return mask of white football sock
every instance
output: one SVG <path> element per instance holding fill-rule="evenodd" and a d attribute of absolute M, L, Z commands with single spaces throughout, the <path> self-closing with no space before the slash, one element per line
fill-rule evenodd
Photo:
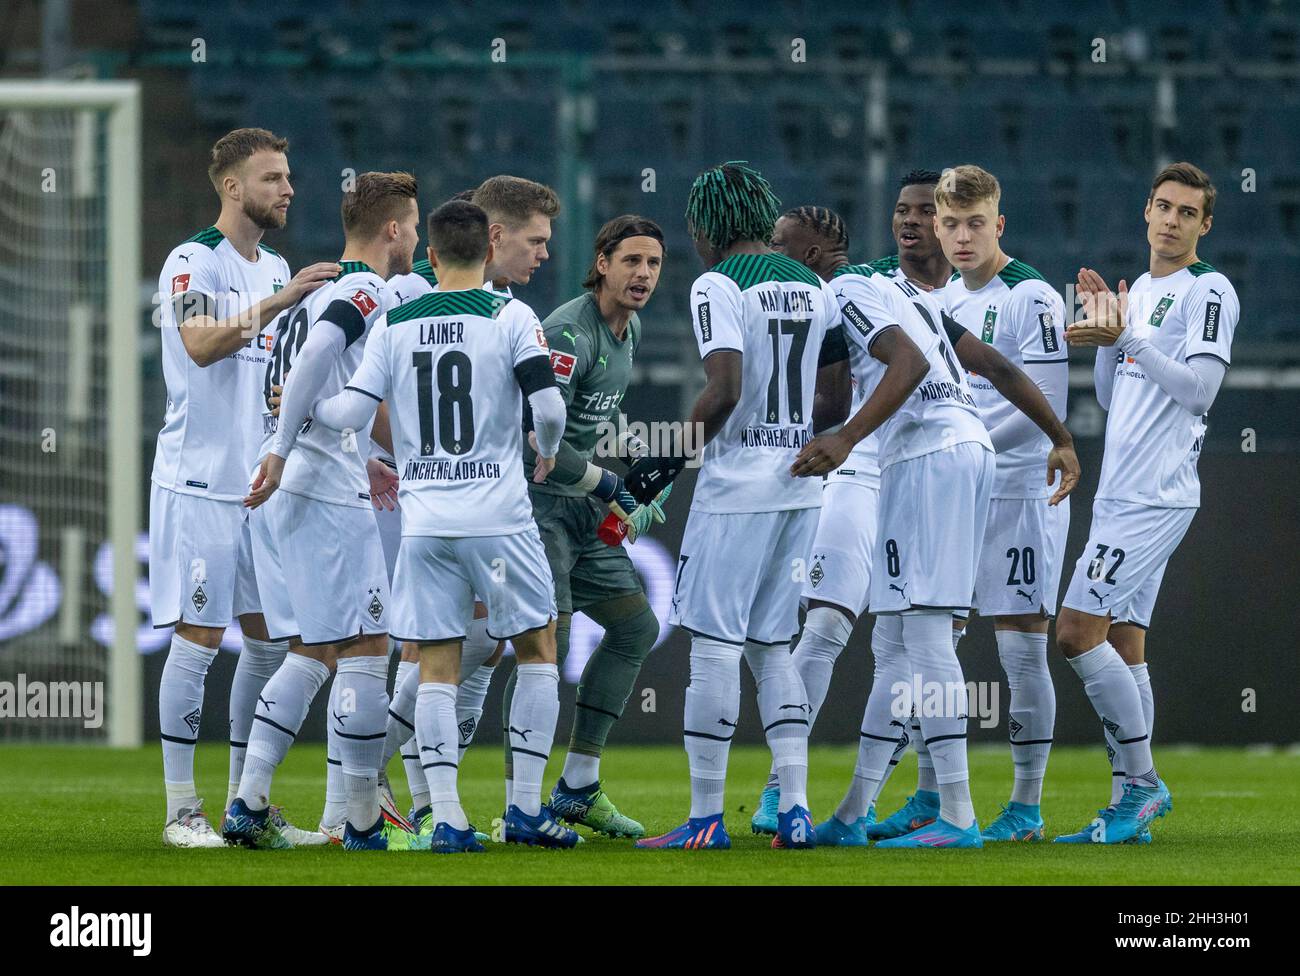
<path fill-rule="evenodd" d="M 805 687 L 809 706 L 809 731 L 811 732 L 826 696 L 836 660 L 846 645 L 852 632 L 853 623 L 841 610 L 831 607 L 817 607 L 807 612 L 803 631 L 793 652 L 792 659 L 796 670 Z M 770 772 L 768 786 L 778 785 L 774 764 Z"/>
<path fill-rule="evenodd" d="M 257 700 L 267 682 L 276 672 L 284 660 L 288 647 L 288 641 L 268 642 L 244 636 L 230 691 L 229 706 L 230 745 L 227 808 L 235 796 L 239 788 Z"/>
<path fill-rule="evenodd" d="M 462 679 L 458 689 L 456 713 L 459 738 L 459 748 L 462 752 L 469 747 L 473 740 L 481 720 L 483 709 L 483 704 L 495 672 L 495 666 L 481 665 L 468 672 L 462 669 Z"/>
<path fill-rule="evenodd" d="M 688 756 L 691 790 L 691 818 L 713 816 L 723 812 L 728 755 L 739 714 L 741 647 L 698 636 L 691 636 L 690 679 L 685 695 L 684 722 L 684 744 Z"/>
<path fill-rule="evenodd" d="M 918 770 L 917 790 L 934 793 L 939 791 L 933 762 L 923 734 L 919 718 L 914 714 L 911 719 L 908 731 L 908 737 L 917 754 Z M 952 629 L 952 645 L 955 653 L 965 633 L 965 626 Z"/>
<path fill-rule="evenodd" d="M 509 730 L 513 763 L 513 781 L 510 787 L 511 802 L 526 815 L 533 816 L 539 814 L 541 785 L 552 744 L 559 711 L 558 690 L 559 678 L 557 664 L 518 664 L 516 688 L 509 716 Z"/>
<path fill-rule="evenodd" d="M 384 744 L 379 768 L 386 770 L 394 755 L 403 750 L 402 745 L 415 737 L 414 715 L 419 683 L 419 663 L 410 661 L 399 661 L 394 682 L 394 690 L 387 714 Z"/>
<path fill-rule="evenodd" d="M 788 643 L 766 646 L 747 641 L 743 653 L 756 682 L 759 711 L 779 782 L 780 796 L 778 811 L 784 813 L 796 806 L 808 808 L 807 794 L 809 714 L 807 695 L 794 664 Z"/>
<path fill-rule="evenodd" d="M 249 735 L 247 756 L 237 794 L 251 810 L 265 810 L 269 805 L 269 792 L 274 771 L 283 760 L 300 729 L 312 701 L 329 677 L 329 669 L 325 664 L 301 654 L 286 654 L 283 662 L 259 693 L 257 708 Z"/>
<path fill-rule="evenodd" d="M 347 795 L 342 771 L 341 742 L 335 730 L 336 723 L 332 721 L 327 708 L 327 771 L 324 809 L 321 818 L 321 824 L 328 826 L 336 826 L 345 822 L 347 811 Z M 331 685 L 330 701 L 332 702 L 333 690 Z"/>
<path fill-rule="evenodd" d="M 435 824 L 444 822 L 457 829 L 464 830 L 469 825 L 459 800 L 457 779 L 458 771 L 458 733 L 456 719 L 457 685 L 445 683 L 422 682 L 419 686 L 415 715 L 421 765 L 429 790 L 429 799 Z"/>
<path fill-rule="evenodd" d="M 1030 805 L 1038 805 L 1041 801 L 1042 786 L 1054 731 L 1056 700 L 1047 662 L 1047 634 L 1001 630 L 995 632 L 999 657 L 1007 678 L 1010 695 L 1008 724 L 1015 778 L 1010 801 Z"/>
<path fill-rule="evenodd" d="M 1127 779 L 1137 779 L 1145 785 L 1153 785 L 1157 782 L 1140 694 L 1134 676 L 1110 643 L 1104 642 L 1076 657 L 1066 659 L 1084 683 L 1085 692 L 1106 729 L 1114 736 L 1118 764 L 1124 769 Z"/>
<path fill-rule="evenodd" d="M 571 750 L 567 753 L 561 777 L 570 789 L 580 789 L 596 785 L 599 780 L 599 771 L 600 757 L 575 752 Z"/>
<path fill-rule="evenodd" d="M 881 616 L 873 629 L 871 641 L 874 661 L 873 681 L 864 711 L 860 732 L 857 759 L 850 788 L 834 815 L 847 825 L 866 815 L 907 741 L 906 724 L 911 708 L 911 671 L 901 638 L 901 620 L 897 615 Z"/>
<path fill-rule="evenodd" d="M 197 807 L 198 800 L 194 784 L 193 759 L 201 717 L 206 673 L 218 653 L 173 633 L 159 688 L 159 715 L 167 804 L 167 821 L 176 819 L 181 809 Z"/>
<path fill-rule="evenodd" d="M 1154 704 L 1147 663 L 1128 666 L 1135 679 L 1141 699 L 1149 737 L 1153 737 L 1154 713 Z M 1110 806 L 1116 806 L 1122 797 L 1123 787 L 1127 773 L 1120 767 L 1116 740 L 1110 729 L 1103 725 L 1103 731 L 1106 742 L 1108 758 L 1112 766 L 1112 784 Z"/>
<path fill-rule="evenodd" d="M 280 666 L 259 691 L 253 719 L 247 738 L 247 748 L 240 783 L 236 784 L 235 794 L 252 810 L 265 810 L 269 804 L 269 793 L 274 773 L 292 745 L 314 697 L 329 676 L 329 670 L 325 665 L 299 654 L 286 654 Z"/>
<path fill-rule="evenodd" d="M 347 797 L 347 818 L 355 831 L 364 833 L 373 829 L 380 820 L 378 773 L 385 735 L 386 717 L 390 701 L 387 689 L 388 657 L 384 655 L 340 658 L 330 700 L 329 720 L 335 727 L 340 743 L 342 769 Z"/>
<path fill-rule="evenodd" d="M 914 676 L 923 697 L 916 705 L 926 745 L 929 750 L 939 788 L 942 818 L 960 828 L 967 828 L 974 822 L 973 807 L 970 801 L 966 749 L 967 691 L 952 637 L 951 616 L 941 613 L 902 614 L 903 641 Z M 929 714 L 935 707 L 937 696 L 938 714 Z"/>

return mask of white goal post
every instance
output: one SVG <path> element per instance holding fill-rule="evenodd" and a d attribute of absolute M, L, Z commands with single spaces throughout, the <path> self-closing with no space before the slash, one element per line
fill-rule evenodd
<path fill-rule="evenodd" d="M 15 324 L 16 341 L 24 341 L 24 328 L 31 344 L 66 352 L 71 361 L 58 379 L 80 375 L 86 380 L 85 405 L 76 406 L 77 384 L 68 379 L 67 407 L 46 411 L 68 422 L 74 447 L 96 460 L 92 488 L 72 487 L 78 470 L 70 468 L 68 495 L 94 492 L 96 540 L 77 525 L 48 524 L 62 518 L 47 517 L 42 533 L 62 533 L 58 592 L 61 612 L 39 632 L 50 646 L 78 644 L 67 675 L 77 679 L 76 666 L 90 674 L 91 653 L 97 654 L 95 674 L 106 680 L 100 740 L 117 747 L 140 746 L 143 732 L 142 669 L 136 637 L 140 622 L 136 590 L 139 568 L 136 548 L 141 529 L 141 365 L 138 352 L 140 327 L 141 159 L 141 91 L 136 81 L 6 80 L 0 82 L 0 132 L 19 133 L 15 159 L 21 156 L 24 186 L 10 194 L 29 193 L 27 172 L 46 172 L 93 201 L 84 205 L 94 216 L 93 227 L 77 221 L 82 209 L 49 209 L 51 226 L 42 228 L 40 186 L 26 211 L 0 218 L 21 224 L 38 246 L 29 247 L 32 257 L 9 257 L 21 277 L 42 278 L 58 267 L 74 268 L 66 287 L 68 299 L 47 281 L 36 281 L 52 315 L 67 312 L 66 330 L 47 337 L 38 326 L 50 324 L 43 318 Z M 111 589 L 97 645 L 90 637 L 81 592 L 90 592 L 90 544 L 111 545 Z M 78 335 L 106 339 L 106 349 L 81 351 Z M 103 440 L 87 450 L 78 438 Z M 56 467 L 49 483 L 58 486 L 61 469 Z M 32 477 L 32 493 L 39 493 L 42 482 Z M 79 275 L 93 281 L 93 286 L 78 285 Z M 85 416 L 101 406 L 105 417 Z M 38 349 L 32 361 L 42 363 Z"/>

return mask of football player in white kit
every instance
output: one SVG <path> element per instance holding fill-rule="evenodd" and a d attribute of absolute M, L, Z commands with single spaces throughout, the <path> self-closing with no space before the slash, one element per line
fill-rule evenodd
<path fill-rule="evenodd" d="M 343 809 L 326 811 L 323 824 L 345 819 L 342 841 L 346 849 L 410 849 L 412 833 L 380 815 L 377 787 L 377 760 L 387 708 L 387 608 L 390 602 L 384 556 L 372 510 L 368 465 L 370 426 L 340 435 L 307 419 L 314 399 L 340 391 L 359 363 L 374 325 L 390 303 L 384 280 L 409 268 L 417 239 L 416 180 L 408 173 L 363 173 L 343 196 L 341 210 L 345 241 L 339 277 L 288 312 L 279 323 L 264 389 L 285 382 L 277 429 L 269 439 L 246 504 L 252 509 L 253 551 L 268 630 L 290 641 L 290 652 L 259 698 L 239 792 L 226 817 L 222 832 L 228 842 L 271 849 L 288 845 L 266 813 L 271 779 L 298 732 L 313 699 L 338 664 L 327 718 L 342 777 Z"/>
<path fill-rule="evenodd" d="M 194 784 L 193 759 L 202 713 L 205 678 L 229 622 L 238 617 L 245 638 L 230 697 L 231 733 L 230 781 L 237 782 L 242 771 L 245 738 L 257 694 L 283 658 L 286 645 L 269 641 L 256 588 L 246 515 L 240 503 L 268 415 L 263 399 L 262 380 L 273 337 L 268 328 L 275 317 L 339 272 L 335 262 L 313 264 L 291 278 L 285 259 L 259 242 L 266 230 L 284 227 L 291 197 L 286 141 L 263 129 L 237 129 L 214 144 L 208 174 L 222 204 L 217 223 L 170 251 L 159 278 L 163 370 L 169 398 L 151 476 L 149 584 L 154 627 L 175 627 L 159 688 L 159 715 L 167 804 L 164 844 L 179 847 L 222 847 L 225 843 L 208 822 Z"/>
<path fill-rule="evenodd" d="M 878 618 L 871 638 L 876 672 L 865 710 L 853 783 L 834 816 L 816 827 L 818 845 L 867 846 L 871 806 L 898 750 L 905 741 L 905 721 L 915 708 L 933 761 L 941 800 L 936 822 L 880 843 L 892 847 L 980 847 L 982 842 L 970 798 L 965 745 L 966 691 L 952 636 L 952 615 L 968 611 L 993 479 L 992 449 L 959 364 L 988 376 L 1002 392 L 1050 435 L 1055 447 L 1046 465 L 1049 483 L 1062 471 L 1058 500 L 1074 488 L 1079 472 L 1070 437 L 1032 381 L 994 350 L 975 341 L 940 310 L 933 296 L 904 280 L 885 278 L 866 265 L 844 265 L 833 270 L 831 281 L 842 310 L 855 375 L 870 376 L 862 355 L 880 358 L 919 351 L 920 359 L 908 386 L 893 386 L 888 369 L 859 410 L 839 432 L 815 438 L 801 453 L 791 471 L 802 477 L 826 473 L 843 463 L 856 441 L 880 428 L 881 493 L 870 584 L 870 610 Z"/>
<path fill-rule="evenodd" d="M 1057 640 L 1102 721 L 1114 771 L 1111 804 L 1082 830 L 1055 839 L 1067 843 L 1149 843 L 1149 824 L 1172 808 L 1171 794 L 1156 772 L 1150 747 L 1155 705 L 1145 659 L 1146 634 L 1167 563 L 1185 534 L 1201 501 L 1197 465 L 1206 432 L 1206 418 L 1231 361 L 1231 344 L 1240 313 L 1239 300 L 1228 278 L 1197 257 L 1197 243 L 1211 228 L 1216 191 L 1205 172 L 1188 162 L 1166 166 L 1154 179 L 1144 213 L 1150 250 L 1149 268 L 1127 292 L 1122 280 L 1116 297 L 1095 272 L 1081 268 L 1078 285 L 1089 317 L 1068 327 L 1065 338 L 1072 345 L 1097 347 L 1095 372 L 1098 400 L 1108 412 L 1103 463 L 1088 541 L 1077 562 L 1058 617 Z"/>
<path fill-rule="evenodd" d="M 815 843 L 807 802 L 808 700 L 788 649 L 798 625 L 798 566 L 806 560 L 816 526 L 821 490 L 817 483 L 791 478 L 788 468 L 797 451 L 811 436 L 814 393 L 825 335 L 838 325 L 838 307 L 830 290 L 810 269 L 768 247 L 780 206 L 765 179 L 742 163 L 727 163 L 701 173 L 690 190 L 687 225 L 707 269 L 692 285 L 693 327 L 708 380 L 689 417 L 706 445 L 681 549 L 669 620 L 691 634 L 690 682 L 686 692 L 684 741 L 689 760 L 692 804 L 688 821 L 665 834 L 636 841 L 637 848 L 722 849 L 731 845 L 722 817 L 727 759 L 739 712 L 741 656 L 747 660 L 757 683 L 759 709 L 781 788 L 776 847 L 812 847 Z M 630 468 L 625 483 L 639 503 L 649 504 L 686 463 L 681 455 L 638 459 Z"/>
<path fill-rule="evenodd" d="M 827 475 L 822 489 L 821 508 L 800 598 L 807 615 L 792 657 L 808 696 L 810 734 L 824 701 L 836 661 L 847 643 L 857 619 L 866 607 L 879 492 L 877 438 L 874 434 L 857 443 L 843 466 Z M 771 248 L 806 265 L 825 281 L 834 269 L 848 263 L 849 236 L 841 216 L 825 207 L 806 206 L 785 212 L 774 226 Z M 827 373 L 840 382 L 819 384 L 814 403 L 813 424 L 814 434 L 841 422 L 860 405 L 879 377 L 861 377 L 850 371 L 847 348 L 838 368 Z M 776 834 L 778 824 L 779 784 L 773 767 L 750 822 L 754 833 Z M 861 357 L 872 370 L 883 372 L 885 365 L 867 357 Z M 837 387 L 848 384 L 848 395 Z M 843 332 L 832 333 L 843 342 Z"/>
<path fill-rule="evenodd" d="M 551 237 L 551 221 L 559 214 L 559 201 L 551 187 L 507 174 L 487 178 L 479 187 L 456 194 L 451 200 L 470 201 L 484 209 L 489 218 L 489 234 L 493 247 L 483 287 L 510 297 L 510 284 L 528 284 L 534 271 L 550 256 L 546 246 Z M 414 731 L 414 712 L 419 684 L 417 651 L 409 644 L 398 663 L 381 771 L 400 748 L 413 804 L 410 819 L 423 834 L 432 831 L 427 787 L 422 778 Z M 461 754 L 469 747 L 479 726 L 485 697 L 505 645 L 487 634 L 487 607 L 476 601 L 475 614 L 462 649 L 463 674 L 457 693 L 457 715 Z M 438 273 L 427 258 L 416 262 L 411 272 L 388 282 L 400 305 L 438 289 Z M 391 550 L 395 560 L 392 528 L 384 523 L 399 522 L 395 537 L 400 539 L 400 521 L 380 512 L 381 531 L 387 532 L 386 552 Z M 509 780 L 507 776 L 507 802 L 509 806 Z"/>
<path fill-rule="evenodd" d="M 996 454 L 996 470 L 984 540 L 981 548 L 972 609 L 993 620 L 998 653 L 1009 687 L 1008 730 L 1015 775 L 1011 795 L 999 816 L 983 830 L 984 841 L 1043 840 L 1042 787 L 1054 730 L 1056 699 L 1047 661 L 1048 628 L 1056 607 L 1069 515 L 1069 498 L 1049 506 L 1050 489 L 1042 479 L 1043 465 L 1052 446 L 1048 437 L 985 378 L 972 372 L 967 379 Z M 1000 214 L 1000 186 L 995 176 L 977 166 L 963 165 L 945 171 L 935 190 L 937 234 L 946 256 L 959 273 L 939 294 L 948 314 L 972 335 L 992 346 L 1033 380 L 1064 423 L 1068 397 L 1068 357 L 1063 335 L 1065 311 L 1062 298 L 1033 267 L 1005 255 L 1000 244 L 1006 219 Z"/>
<path fill-rule="evenodd" d="M 415 714 L 417 741 L 431 800 L 431 848 L 440 853 L 483 851 L 459 802 L 456 703 L 463 638 L 472 620 L 476 593 L 487 604 L 489 635 L 513 641 L 519 662 L 518 690 L 507 719 L 515 749 L 513 800 L 503 819 L 505 841 L 569 849 L 579 841 L 577 833 L 555 822 L 541 803 L 541 784 L 559 710 L 554 585 L 524 483 L 521 417 L 525 395 L 532 409 L 539 460 L 532 476 L 540 480 L 550 471 L 564 427 L 564 404 L 555 383 L 539 320 L 525 304 L 481 288 L 491 251 L 487 213 L 470 202 L 451 201 L 429 215 L 430 262 L 440 270 L 440 290 L 390 311 L 368 346 L 362 365 L 343 392 L 317 405 L 315 417 L 338 430 L 367 423 L 380 400 L 389 400 L 399 462 L 403 533 L 394 580 L 393 636 L 419 646 L 421 678 Z"/>

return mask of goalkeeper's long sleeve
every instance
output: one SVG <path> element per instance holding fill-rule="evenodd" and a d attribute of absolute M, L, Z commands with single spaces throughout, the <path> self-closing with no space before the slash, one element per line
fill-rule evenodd
<path fill-rule="evenodd" d="M 306 341 L 296 355 L 285 384 L 276 435 L 271 447 L 271 452 L 281 457 L 287 457 L 295 442 L 302 425 L 312 411 L 312 405 L 328 378 L 330 368 L 336 362 L 346 345 L 346 338 L 343 330 L 330 320 L 320 320 L 309 330 Z"/>

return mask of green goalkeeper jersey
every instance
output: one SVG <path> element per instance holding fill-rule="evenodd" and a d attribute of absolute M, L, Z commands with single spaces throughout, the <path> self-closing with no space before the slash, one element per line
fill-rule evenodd
<path fill-rule="evenodd" d="M 588 292 L 554 310 L 542 324 L 550 351 L 551 365 L 567 407 L 563 444 L 585 460 L 590 461 L 603 434 L 616 428 L 620 407 L 630 382 L 634 356 L 640 339 L 640 320 L 633 312 L 623 339 L 619 340 L 604 321 L 594 294 Z M 544 484 L 529 484 L 532 490 L 580 497 L 585 493 L 572 484 L 565 484 L 558 468 Z M 525 445 L 525 469 L 530 477 L 536 458 L 531 448 Z"/>

